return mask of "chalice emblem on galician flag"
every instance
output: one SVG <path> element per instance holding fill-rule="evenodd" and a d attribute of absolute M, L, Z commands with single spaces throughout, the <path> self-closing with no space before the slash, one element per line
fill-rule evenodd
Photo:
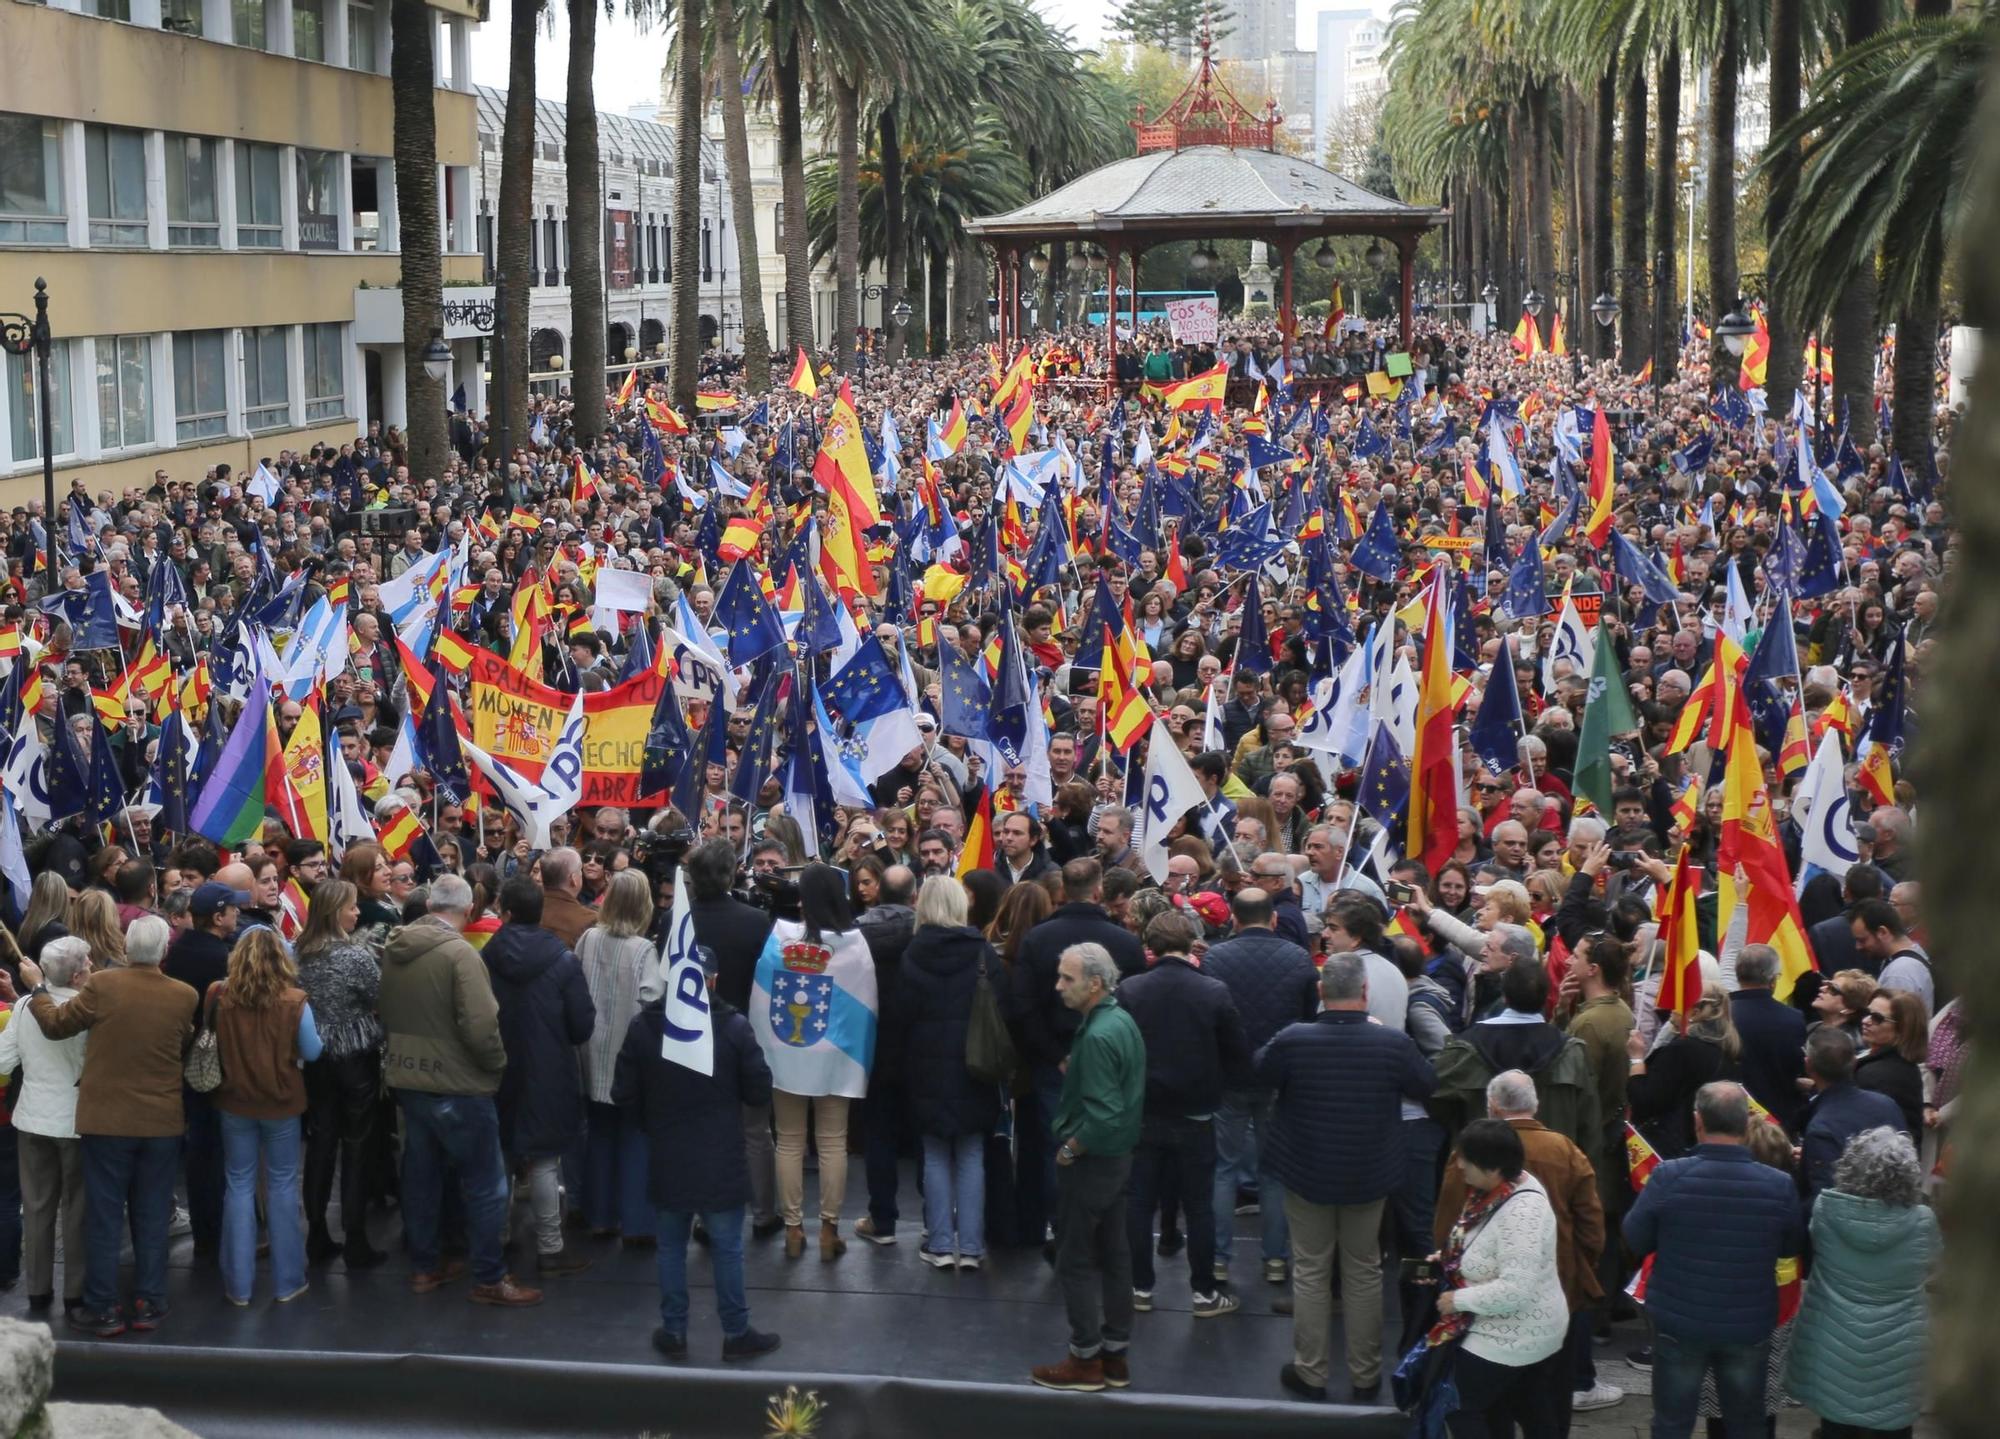
<path fill-rule="evenodd" d="M 808 1048 L 827 1036 L 834 993 L 834 980 L 825 972 L 832 959 L 831 949 L 822 944 L 800 941 L 783 945 L 780 951 L 780 968 L 773 978 L 769 1014 L 774 1036 L 790 1047 Z"/>

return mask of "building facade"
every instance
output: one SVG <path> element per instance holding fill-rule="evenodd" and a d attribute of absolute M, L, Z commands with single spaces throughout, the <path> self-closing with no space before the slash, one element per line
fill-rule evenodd
<path fill-rule="evenodd" d="M 55 346 L 50 395 L 59 485 L 81 475 L 95 491 L 148 482 L 157 470 L 191 480 L 219 462 L 250 469 L 261 457 L 353 436 L 373 419 L 399 420 L 402 407 L 402 323 L 376 343 L 357 312 L 400 283 L 387 0 L 0 0 L 0 52 L 7 56 L 7 84 L 0 92 L 0 311 L 29 309 L 35 278 L 47 278 Z M 476 130 L 467 41 L 479 15 L 474 0 L 429 0 L 435 40 L 438 175 L 447 297 L 476 318 L 480 270 L 473 209 Z M 41 444 L 33 362 L 8 355 L 0 391 L 0 503 L 40 496 Z M 449 330 L 458 378 L 477 369 L 476 324 Z"/>
<path fill-rule="evenodd" d="M 604 258 L 607 361 L 613 368 L 667 355 L 672 323 L 672 218 L 677 144 L 674 129 L 643 112 L 624 114 L 601 112 L 597 116 Z M 536 103 L 533 171 L 529 358 L 533 385 L 544 389 L 569 385 L 574 329 L 571 308 L 565 105 L 540 99 Z M 742 322 L 735 237 L 730 222 L 721 143 L 704 137 L 701 154 L 699 312 L 703 347 L 739 348 Z M 478 110 L 477 242 L 490 282 L 497 259 L 495 223 L 498 207 L 506 91 L 475 85 Z"/>
<path fill-rule="evenodd" d="M 1317 19 L 1317 41 L 1314 127 L 1316 152 L 1324 152 L 1344 112 L 1378 97 L 1387 85 L 1383 58 L 1388 26 L 1368 9 L 1322 10 Z"/>
<path fill-rule="evenodd" d="M 1215 43 L 1213 55 L 1219 60 L 1258 62 L 1278 53 L 1294 49 L 1297 12 L 1296 0 L 1223 0 L 1217 30 L 1222 31 Z"/>

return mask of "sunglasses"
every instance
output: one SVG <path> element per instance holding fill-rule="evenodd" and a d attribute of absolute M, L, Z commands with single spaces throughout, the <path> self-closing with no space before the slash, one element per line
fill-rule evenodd
<path fill-rule="evenodd" d="M 1860 1016 L 1860 1021 L 1863 1025 L 1874 1024 L 1889 1024 L 1894 1022 L 1892 1016 L 1880 1014 L 1869 1010 Z"/>

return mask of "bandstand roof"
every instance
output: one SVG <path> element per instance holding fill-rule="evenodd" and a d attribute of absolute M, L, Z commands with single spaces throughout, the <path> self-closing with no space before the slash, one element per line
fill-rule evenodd
<path fill-rule="evenodd" d="M 966 231 L 993 242 L 1087 236 L 1168 238 L 1397 233 L 1426 230 L 1442 223 L 1445 212 L 1440 208 L 1409 205 L 1376 194 L 1310 161 L 1268 149 L 1202 144 L 1179 148 L 1156 149 L 1107 164 L 1016 210 L 967 222 Z"/>

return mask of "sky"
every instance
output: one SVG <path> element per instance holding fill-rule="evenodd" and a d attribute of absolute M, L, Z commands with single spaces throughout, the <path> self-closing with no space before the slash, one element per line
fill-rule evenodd
<path fill-rule="evenodd" d="M 663 30 L 643 30 L 623 13 L 611 20 L 600 18 L 597 39 L 596 96 L 600 110 L 622 113 L 633 105 L 658 106 L 665 41 Z M 493 0 L 489 21 L 474 32 L 471 43 L 473 80 L 481 84 L 504 88 L 507 80 L 509 0 Z M 1106 38 L 1111 0 L 1034 0 L 1049 20 L 1070 30 L 1082 47 L 1095 47 Z M 549 5 L 554 29 L 545 31 L 537 52 L 537 91 L 543 98 L 562 101 L 566 87 L 567 6 Z M 1312 49 L 1316 42 L 1316 16 L 1321 9 L 1344 8 L 1355 0 L 1299 0 L 1297 45 Z M 1361 0 L 1382 15 L 1387 13 L 1388 0 Z"/>

